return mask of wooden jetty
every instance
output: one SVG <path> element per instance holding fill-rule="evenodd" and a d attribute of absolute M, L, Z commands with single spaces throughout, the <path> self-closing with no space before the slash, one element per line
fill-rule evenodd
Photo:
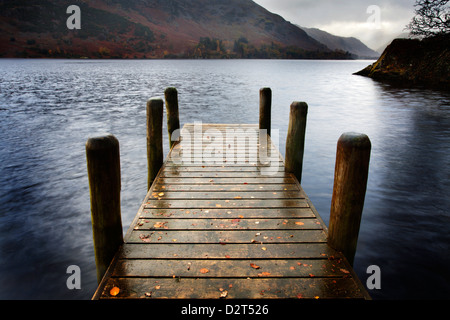
<path fill-rule="evenodd" d="M 145 199 L 106 271 L 92 299 L 160 299 L 204 299 L 333 298 L 371 299 L 353 270 L 351 264 L 344 254 L 329 245 L 327 228 L 301 186 L 295 174 L 286 171 L 284 160 L 268 135 L 261 134 L 259 124 L 185 124 L 178 143 L 173 144 L 167 157 L 151 184 Z"/>

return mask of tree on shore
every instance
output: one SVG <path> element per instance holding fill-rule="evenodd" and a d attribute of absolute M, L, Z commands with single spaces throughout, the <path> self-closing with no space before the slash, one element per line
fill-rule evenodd
<path fill-rule="evenodd" d="M 446 34 L 450 33 L 450 9 L 449 0 L 416 0 L 415 6 L 415 15 L 412 20 L 407 26 L 411 35 L 428 37 L 438 35 Z"/>

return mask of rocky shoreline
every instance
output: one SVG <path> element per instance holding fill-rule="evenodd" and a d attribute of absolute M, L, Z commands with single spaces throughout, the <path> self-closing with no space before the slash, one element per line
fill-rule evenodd
<path fill-rule="evenodd" d="M 413 87 L 417 86 L 448 91 L 450 88 L 450 34 L 420 40 L 416 39 L 395 39 L 385 50 L 376 62 L 353 74 L 370 77 L 375 80 L 401 86 Z"/>

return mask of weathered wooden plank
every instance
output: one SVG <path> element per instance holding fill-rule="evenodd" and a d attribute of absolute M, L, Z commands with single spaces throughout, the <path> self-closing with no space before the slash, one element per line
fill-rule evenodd
<path fill-rule="evenodd" d="M 135 230 L 162 230 L 166 229 L 173 230 L 177 230 L 220 229 L 259 230 L 277 229 L 288 230 L 302 230 L 321 229 L 323 228 L 320 222 L 316 219 L 303 219 L 299 218 L 291 219 L 254 219 L 236 218 L 232 219 L 228 218 L 220 219 L 177 219 L 169 218 L 167 219 L 140 219 L 139 223 L 136 225 Z"/>
<path fill-rule="evenodd" d="M 220 199 L 216 200 L 207 200 L 201 199 L 193 201 L 189 200 L 163 199 L 159 200 L 151 199 L 145 205 L 145 209 L 156 208 L 182 208 L 186 209 L 193 208 L 249 208 L 280 208 L 284 207 L 288 208 L 292 207 L 305 208 L 310 206 L 305 199 L 269 199 L 263 200 L 233 199 L 228 201 Z"/>
<path fill-rule="evenodd" d="M 261 173 L 269 172 L 266 174 L 269 175 L 273 172 L 279 172 L 283 171 L 283 162 L 279 161 L 272 161 L 261 159 L 248 159 L 244 160 L 238 159 L 228 159 L 223 157 L 209 158 L 205 158 L 199 157 L 197 158 L 185 158 L 183 159 L 171 158 L 171 160 L 166 163 L 167 166 L 171 165 L 171 166 L 175 165 L 190 166 L 188 165 L 197 166 L 201 165 L 210 166 L 240 166 L 238 167 L 247 166 L 256 166 L 261 167 Z"/>
<path fill-rule="evenodd" d="M 220 171 L 212 172 L 214 171 L 206 172 L 188 172 L 180 171 L 176 172 L 163 170 L 158 177 L 165 178 L 163 177 L 172 178 L 176 177 L 183 178 L 227 178 L 229 177 L 237 179 L 256 178 L 254 177 L 264 176 L 259 172 L 226 172 Z M 287 174 L 283 171 L 277 171 L 270 174 L 270 177 L 285 178 L 291 178 L 291 176 Z"/>
<path fill-rule="evenodd" d="M 248 279 L 206 278 L 181 278 L 176 277 L 172 279 L 150 278 L 110 278 L 103 290 L 103 297 L 118 299 L 123 297 L 130 298 L 140 298 L 155 299 L 166 298 L 189 299 L 218 299 L 225 294 L 227 299 L 251 299 L 296 298 L 315 299 L 346 298 L 361 299 L 365 298 L 352 278 L 252 278 Z M 108 293 L 114 287 L 121 288 L 117 296 L 112 296 Z"/>
<path fill-rule="evenodd" d="M 256 174 L 261 171 L 261 168 L 256 166 L 248 166 L 244 167 L 238 166 L 209 166 L 201 165 L 183 166 L 164 166 L 164 173 L 171 172 L 175 173 L 180 172 L 236 172 L 251 172 Z"/>
<path fill-rule="evenodd" d="M 173 178 L 161 177 L 157 179 L 157 184 L 168 184 L 168 185 L 177 183 L 188 184 L 238 184 L 242 183 L 253 184 L 277 184 L 284 183 L 289 184 L 293 184 L 296 182 L 290 177 L 284 178 L 280 177 L 260 176 L 262 177 L 248 177 L 236 179 L 237 178 L 177 178 Z"/>
<path fill-rule="evenodd" d="M 294 278 L 304 277 L 308 278 L 321 277 L 349 277 L 349 271 L 342 264 L 340 260 L 318 259 L 310 259 L 270 260 L 238 260 L 234 259 L 216 260 L 120 260 L 112 275 L 114 277 L 165 277 L 172 278 L 173 276 L 185 278 L 215 278 L 222 277 L 239 278 L 282 277 L 289 277 Z M 206 268 L 209 272 L 204 272 Z"/>
<path fill-rule="evenodd" d="M 224 245 L 234 243 L 299 243 L 326 242 L 326 235 L 323 230 L 291 230 L 288 232 L 285 230 L 266 230 L 254 232 L 256 230 L 235 231 L 187 230 L 180 231 L 166 230 L 160 230 L 148 231 L 136 230 L 131 233 L 128 243 L 212 243 Z"/>
<path fill-rule="evenodd" d="M 300 190 L 296 184 L 250 184 L 249 183 L 223 184 L 218 185 L 216 184 L 205 184 L 201 185 L 195 184 L 185 184 L 181 183 L 168 185 L 163 184 L 159 183 L 153 184 L 153 192 L 180 191 L 194 191 L 201 192 L 205 191 L 209 192 L 228 191 L 270 191 L 274 192 L 281 191 L 287 191 Z"/>
<path fill-rule="evenodd" d="M 204 162 L 202 158 L 194 160 L 190 158 L 186 159 L 181 159 L 177 160 L 172 158 L 165 161 L 165 167 L 173 166 L 176 167 L 194 167 L 203 166 L 213 168 L 227 167 L 234 168 L 257 167 L 263 172 L 271 168 L 280 168 L 285 164 L 281 161 L 253 161 L 249 162 L 235 161 L 228 161 L 218 162 L 212 161 Z"/>
<path fill-rule="evenodd" d="M 227 199 L 231 201 L 235 199 L 305 199 L 304 195 L 303 195 L 297 191 L 288 191 L 283 190 L 279 191 L 260 191 L 248 192 L 228 191 L 220 192 L 222 191 L 210 192 L 189 191 L 185 191 L 175 192 L 177 191 L 154 192 L 150 195 L 154 199 Z"/>
<path fill-rule="evenodd" d="M 331 256 L 338 256 L 337 252 L 329 247 L 324 243 L 279 244 L 266 243 L 260 244 L 256 243 L 252 244 L 228 244 L 224 245 L 220 244 L 154 244 L 150 243 L 142 244 L 135 244 L 125 243 L 121 249 L 121 257 L 127 259 L 146 259 L 150 258 L 159 259 L 222 259 L 228 257 L 235 259 L 288 259 L 327 258 Z"/>
<path fill-rule="evenodd" d="M 140 218 L 172 218 L 176 219 L 187 218 L 229 218 L 233 219 L 242 217 L 247 218 L 277 218 L 281 219 L 292 218 L 314 218 L 315 215 L 311 208 L 273 208 L 269 209 L 265 208 L 261 208 L 257 209 L 253 208 L 225 209 L 205 209 L 201 208 L 197 209 L 163 209 L 143 209 L 140 215 Z"/>

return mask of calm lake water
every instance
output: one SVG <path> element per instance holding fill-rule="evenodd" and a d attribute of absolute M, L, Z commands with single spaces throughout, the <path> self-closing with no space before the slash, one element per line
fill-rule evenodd
<path fill-rule="evenodd" d="M 259 111 L 259 88 L 269 86 L 273 92 L 272 127 L 280 132 L 279 149 L 284 154 L 290 104 L 294 101 L 306 101 L 309 107 L 302 185 L 324 220 L 328 224 L 333 182 L 336 142 L 343 132 L 353 131 L 366 133 L 373 141 L 368 186 L 354 267 L 362 282 L 366 284 L 368 265 L 378 265 L 381 270 L 381 290 L 369 290 L 374 299 L 450 299 L 450 94 L 416 89 L 396 89 L 353 74 L 372 61 L 217 60 L 196 61 L 48 60 L 26 60 L 2 59 L 0 66 L 0 299 L 90 299 L 97 286 L 90 215 L 89 192 L 84 145 L 89 137 L 109 133 L 114 134 L 120 141 L 122 179 L 122 219 L 125 233 L 146 194 L 146 139 L 145 108 L 147 99 L 157 96 L 162 97 L 165 87 L 175 86 L 179 91 L 180 119 L 182 124 L 195 121 L 225 123 L 257 123 Z M 81 269 L 81 290 L 69 290 L 66 286 L 68 265 L 78 265 Z M 167 134 L 165 135 L 165 154 L 168 150 Z"/>

